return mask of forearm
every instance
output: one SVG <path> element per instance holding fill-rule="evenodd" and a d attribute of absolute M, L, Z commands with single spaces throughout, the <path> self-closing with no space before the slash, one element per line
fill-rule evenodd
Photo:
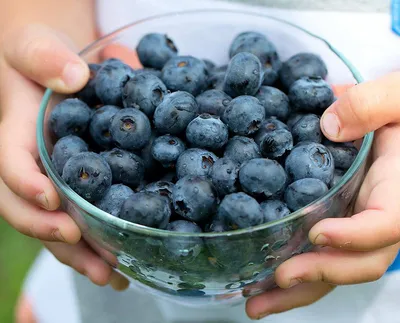
<path fill-rule="evenodd" d="M 34 0 L 0 0 L 0 36 L 3 36 L 27 24 L 34 23 L 40 23 L 45 24 L 69 36 L 74 42 L 76 46 L 80 49 L 96 39 L 95 6 L 95 0 Z"/>

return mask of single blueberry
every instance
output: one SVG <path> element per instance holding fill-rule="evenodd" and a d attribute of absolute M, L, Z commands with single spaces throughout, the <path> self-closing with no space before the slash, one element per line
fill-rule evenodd
<path fill-rule="evenodd" d="M 258 137 L 254 138 L 260 147 L 261 154 L 265 157 L 268 158 L 276 159 L 285 155 L 289 151 L 293 150 L 293 137 L 289 130 L 283 129 L 275 130 L 270 132 L 259 138 Z"/>
<path fill-rule="evenodd" d="M 288 119 L 286 123 L 287 127 L 291 130 L 295 123 L 302 118 L 305 114 L 297 112 L 294 112 L 290 114 Z"/>
<path fill-rule="evenodd" d="M 123 88 L 122 94 L 122 98 L 123 106 L 127 108 L 131 107 L 136 108 L 142 111 L 150 118 L 152 117 L 157 106 L 161 103 L 165 96 L 168 92 L 166 87 L 162 81 L 157 77 L 151 74 L 147 73 L 142 73 L 144 74 L 137 75 L 133 78 L 127 81 Z"/>
<path fill-rule="evenodd" d="M 171 215 L 171 211 L 168 199 L 156 193 L 150 192 L 139 192 L 127 199 L 122 206 L 120 213 L 120 218 L 130 222 L 150 227 L 164 229 L 167 227 Z"/>
<path fill-rule="evenodd" d="M 71 135 L 62 138 L 58 140 L 54 146 L 51 158 L 53 164 L 57 172 L 62 175 L 63 170 L 64 166 L 68 159 L 75 155 L 79 153 L 88 151 L 88 145 L 84 140 L 79 137 Z"/>
<path fill-rule="evenodd" d="M 180 179 L 188 175 L 197 176 L 208 176 L 214 164 L 218 159 L 216 155 L 206 150 L 197 148 L 190 148 L 183 152 L 179 157 L 177 161 L 176 167 L 176 171 L 178 179 Z"/>
<path fill-rule="evenodd" d="M 296 144 L 303 141 L 309 141 L 319 143 L 321 143 L 322 138 L 322 134 L 320 126 L 320 119 L 317 115 L 313 114 L 307 114 L 302 117 L 292 126 L 291 130 L 293 137 L 294 141 Z"/>
<path fill-rule="evenodd" d="M 196 99 L 198 106 L 198 111 L 201 115 L 201 113 L 208 113 L 213 115 L 222 116 L 224 111 L 229 104 L 232 98 L 222 91 L 218 90 L 208 90 L 196 97 Z"/>
<path fill-rule="evenodd" d="M 153 158 L 152 153 L 152 146 L 154 142 L 154 141 L 157 137 L 157 133 L 153 128 L 151 134 L 149 141 L 145 146 L 140 152 L 140 156 L 142 159 L 144 163 L 146 171 L 146 175 L 149 175 L 154 178 L 159 173 L 155 171 L 160 168 L 160 166 L 157 161 Z"/>
<path fill-rule="evenodd" d="M 96 94 L 95 89 L 97 71 L 101 68 L 101 64 L 88 64 L 90 75 L 89 79 L 87 83 L 83 89 L 76 93 L 76 97 L 81 100 L 85 102 L 88 105 L 92 107 L 100 103 L 100 100 Z"/>
<path fill-rule="evenodd" d="M 136 69 L 135 72 L 136 77 L 137 75 L 150 74 L 155 76 L 161 79 L 161 71 L 156 69 L 150 68 L 144 68 L 140 69 Z"/>
<path fill-rule="evenodd" d="M 158 181 L 149 184 L 145 186 L 144 190 L 148 192 L 152 192 L 168 198 L 171 202 L 172 200 L 172 193 L 174 186 L 175 185 L 171 182 L 167 181 Z"/>
<path fill-rule="evenodd" d="M 260 154 L 259 146 L 255 143 L 254 139 L 242 136 L 234 136 L 229 140 L 224 153 L 224 158 L 227 158 L 239 164 L 241 164 L 246 161 L 252 159 L 261 157 L 261 152 Z"/>
<path fill-rule="evenodd" d="M 285 217 L 291 213 L 286 204 L 283 202 L 279 200 L 269 200 L 260 204 L 263 214 L 264 219 L 264 223 L 267 223 L 273 221 L 279 220 Z"/>
<path fill-rule="evenodd" d="M 333 181 L 332 179 L 331 187 L 332 187 L 336 186 L 344 175 L 345 173 L 345 171 L 341 169 L 335 169 L 334 174 Z"/>
<path fill-rule="evenodd" d="M 285 201 L 289 209 L 293 211 L 293 212 L 313 202 L 323 195 L 328 192 L 328 188 L 326 184 L 320 180 L 315 178 L 305 178 L 296 181 L 288 186 L 285 192 Z"/>
<path fill-rule="evenodd" d="M 354 161 L 358 153 L 357 148 L 351 143 L 339 143 L 331 142 L 325 139 L 324 145 L 328 148 L 332 155 L 334 160 L 335 167 L 341 169 L 346 170 L 350 168 Z"/>
<path fill-rule="evenodd" d="M 257 158 L 244 162 L 241 167 L 239 173 L 239 180 L 243 190 L 247 193 L 256 197 L 264 196 L 268 198 L 279 196 L 285 190 L 288 179 L 284 168 L 277 162 L 273 160 L 261 158 Z"/>
<path fill-rule="evenodd" d="M 185 91 L 190 93 L 195 96 L 199 94 L 206 89 L 208 74 L 206 66 L 203 61 L 191 56 L 178 56 L 169 60 L 164 66 L 162 70 L 162 79 L 164 83 L 170 91 Z"/>
<path fill-rule="evenodd" d="M 120 211 L 124 202 L 135 194 L 131 188 L 122 184 L 117 184 L 111 186 L 102 199 L 96 202 L 95 206 L 104 211 L 114 216 L 119 217 Z"/>
<path fill-rule="evenodd" d="M 138 54 L 139 60 L 143 66 L 158 69 L 162 69 L 166 62 L 177 55 L 178 50 L 174 43 L 167 35 L 156 33 L 149 33 L 140 40 L 138 45 L 136 49 Z"/>
<path fill-rule="evenodd" d="M 231 230 L 241 229 L 259 225 L 263 223 L 263 216 L 261 208 L 259 203 L 255 199 L 248 195 L 243 192 L 226 195 L 220 204 L 218 210 L 218 217 L 225 223 L 227 227 Z"/>
<path fill-rule="evenodd" d="M 235 162 L 228 158 L 224 157 L 217 160 L 214 164 L 211 171 L 210 177 L 214 186 L 217 191 L 219 196 L 222 197 L 229 194 L 234 193 L 238 191 L 239 184 L 238 180 L 239 168 L 240 165 L 236 162 Z"/>
<path fill-rule="evenodd" d="M 256 97 L 265 108 L 265 117 L 276 117 L 282 121 L 286 121 L 288 118 L 291 111 L 287 95 L 278 89 L 273 87 L 267 86 L 262 86 L 257 93 Z"/>
<path fill-rule="evenodd" d="M 207 88 L 211 90 L 218 90 L 222 92 L 223 92 L 224 88 L 225 72 L 214 72 L 208 77 L 207 82 Z"/>
<path fill-rule="evenodd" d="M 55 106 L 51 112 L 49 119 L 49 124 L 50 128 L 57 138 L 61 138 L 70 135 L 82 136 L 85 132 L 89 124 L 92 113 L 91 109 L 82 101 L 78 99 L 74 99 L 70 98 L 62 101 Z"/>
<path fill-rule="evenodd" d="M 313 113 L 322 114 L 333 102 L 334 96 L 333 91 L 330 85 L 325 81 L 321 78 L 317 77 L 304 77 L 294 82 L 292 86 L 290 87 L 288 95 L 291 107 L 296 111 L 301 111 Z"/>
<path fill-rule="evenodd" d="M 239 96 L 231 101 L 228 106 L 225 110 L 222 117 L 223 122 L 228 125 L 230 132 L 231 130 L 234 134 L 243 135 L 249 135 L 255 133 L 260 127 L 265 118 L 265 110 L 259 101 L 259 100 L 254 97 L 250 96 Z"/>
<path fill-rule="evenodd" d="M 211 182 L 202 177 L 196 176 L 185 176 L 176 183 L 173 189 L 173 205 L 176 213 L 188 220 L 196 222 L 204 222 L 215 213 L 217 206 L 217 192 Z"/>
<path fill-rule="evenodd" d="M 135 73 L 131 67 L 116 59 L 113 60 L 108 62 L 109 63 L 103 62 L 102 67 L 98 70 L 96 78 L 95 88 L 96 94 L 102 102 L 104 104 L 122 106 L 122 90 L 124 85 L 130 78 L 134 77 Z"/>
<path fill-rule="evenodd" d="M 335 166 L 332 154 L 326 147 L 321 144 L 315 143 L 306 144 L 300 145 L 293 149 L 285 161 L 285 169 L 290 178 L 294 181 L 305 178 L 314 178 L 319 179 L 329 186 L 333 179 Z"/>
<path fill-rule="evenodd" d="M 228 142 L 229 134 L 228 127 L 220 120 L 218 116 L 214 116 L 209 114 L 202 114 L 191 121 L 188 125 L 186 129 L 186 140 L 190 143 L 192 147 L 209 149 L 210 150 L 217 150 L 223 147 Z"/>
<path fill-rule="evenodd" d="M 150 121 L 144 113 L 134 108 L 121 109 L 121 110 L 115 114 L 111 121 L 110 131 L 113 142 L 120 148 L 130 150 L 137 150 L 143 148 L 149 142 L 151 135 L 151 128 Z"/>
<path fill-rule="evenodd" d="M 89 202 L 94 202 L 102 199 L 112 184 L 112 172 L 106 160 L 101 156 L 92 152 L 81 152 L 70 158 L 66 163 L 63 169 L 62 177 L 67 184 L 74 191 Z"/>
<path fill-rule="evenodd" d="M 142 181 L 144 177 L 145 170 L 143 160 L 132 152 L 127 151 L 117 148 L 111 149 L 113 150 L 102 152 L 101 154 L 110 166 L 112 173 L 113 184 L 121 183 L 131 187 L 136 188 Z"/>
<path fill-rule="evenodd" d="M 154 159 L 160 162 L 163 167 L 168 168 L 174 167 L 176 161 L 183 151 L 187 148 L 182 140 L 176 137 L 169 135 L 165 135 L 159 137 L 154 140 L 152 147 L 152 155 Z"/>
<path fill-rule="evenodd" d="M 89 127 L 89 132 L 94 142 L 101 148 L 106 149 L 110 148 L 113 142 L 111 136 L 110 131 L 111 119 L 116 113 L 120 111 L 120 108 L 115 106 L 110 105 L 106 105 L 98 109 L 93 115 L 90 122 Z"/>
<path fill-rule="evenodd" d="M 225 75 L 224 84 L 224 91 L 233 98 L 244 95 L 255 95 L 262 84 L 263 78 L 263 73 L 262 66 L 259 59 L 254 54 L 243 52 L 235 55 L 231 60 Z"/>
<path fill-rule="evenodd" d="M 280 81 L 286 89 L 289 89 L 294 82 L 303 77 L 320 77 L 324 79 L 326 78 L 328 72 L 325 64 L 321 58 L 317 55 L 310 53 L 300 53 L 293 56 L 284 62 L 279 72 Z"/>
<path fill-rule="evenodd" d="M 197 103 L 194 96 L 187 92 L 179 91 L 166 95 L 163 101 L 156 109 L 154 115 L 154 123 L 156 130 L 160 133 L 165 134 L 169 133 L 174 135 L 183 133 L 188 125 L 196 116 L 198 109 Z"/>

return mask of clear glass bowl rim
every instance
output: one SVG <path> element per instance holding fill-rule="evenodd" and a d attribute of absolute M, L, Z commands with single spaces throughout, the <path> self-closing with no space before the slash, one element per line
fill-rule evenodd
<path fill-rule="evenodd" d="M 373 141 L 374 133 L 370 132 L 364 136 L 363 143 L 355 160 L 350 168 L 336 185 L 329 190 L 325 195 L 308 205 L 292 213 L 288 216 L 280 220 L 273 221 L 254 227 L 219 233 L 178 233 L 144 226 L 132 223 L 113 216 L 101 210 L 85 200 L 76 193 L 68 186 L 57 172 L 52 164 L 50 156 L 46 148 L 44 136 L 44 126 L 46 110 L 53 91 L 49 89 L 46 89 L 41 102 L 38 117 L 36 132 L 39 155 L 47 173 L 52 180 L 66 197 L 89 215 L 99 220 L 107 223 L 123 230 L 155 237 L 197 237 L 212 238 L 243 235 L 270 228 L 277 225 L 281 225 L 307 215 L 306 209 L 313 205 L 323 203 L 332 198 L 344 185 L 350 181 L 360 168 L 368 155 Z M 177 11 L 164 14 L 156 15 L 130 23 L 98 39 L 79 52 L 79 55 L 84 55 L 96 48 L 97 44 L 108 38 L 112 38 L 125 30 L 142 23 L 174 16 L 196 14 L 236 14 L 259 17 L 269 19 L 295 28 L 314 38 L 323 42 L 349 69 L 357 83 L 361 83 L 363 79 L 359 72 L 345 56 L 325 39 L 289 21 L 268 15 L 249 11 L 237 10 L 215 9 L 204 9 L 200 10 L 195 10 Z"/>

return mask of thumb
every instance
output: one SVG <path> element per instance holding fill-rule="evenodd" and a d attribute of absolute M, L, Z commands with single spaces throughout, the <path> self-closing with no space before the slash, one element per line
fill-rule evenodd
<path fill-rule="evenodd" d="M 321 119 L 321 128 L 327 138 L 333 141 L 342 142 L 359 139 L 369 132 L 374 131 L 384 125 L 400 121 L 400 110 L 398 107 L 400 100 L 400 93 L 399 89 L 400 83 L 400 73 L 393 73 L 385 76 L 374 81 L 366 82 L 347 89 L 324 113 Z"/>
<path fill-rule="evenodd" d="M 26 26 L 11 35 L 5 42 L 4 54 L 6 62 L 12 67 L 25 76 L 33 80 L 41 85 L 52 89 L 57 92 L 66 93 L 71 93 L 79 91 L 86 83 L 89 77 L 89 70 L 87 64 L 62 40 L 62 36 L 56 34 L 53 30 L 46 26 L 35 24 Z"/>

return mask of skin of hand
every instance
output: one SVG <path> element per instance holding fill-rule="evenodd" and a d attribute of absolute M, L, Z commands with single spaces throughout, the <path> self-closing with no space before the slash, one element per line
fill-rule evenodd
<path fill-rule="evenodd" d="M 376 131 L 371 154 L 371 164 L 357 198 L 352 216 L 347 218 L 328 218 L 317 223 L 309 232 L 309 239 L 316 247 L 315 251 L 294 257 L 280 265 L 275 272 L 275 280 L 279 287 L 248 300 L 246 306 L 247 313 L 250 318 L 259 319 L 269 315 L 283 312 L 314 303 L 334 289 L 338 285 L 357 284 L 378 280 L 383 276 L 398 254 L 400 237 L 400 200 L 398 196 L 400 177 L 400 147 L 397 142 L 400 137 L 400 111 L 398 107 L 400 96 L 398 89 L 400 82 L 400 73 L 392 73 L 374 81 L 367 82 L 345 89 L 336 102 L 326 110 L 321 119 L 321 127 L 326 137 L 334 142 L 345 142 L 361 138 L 370 131 Z"/>

